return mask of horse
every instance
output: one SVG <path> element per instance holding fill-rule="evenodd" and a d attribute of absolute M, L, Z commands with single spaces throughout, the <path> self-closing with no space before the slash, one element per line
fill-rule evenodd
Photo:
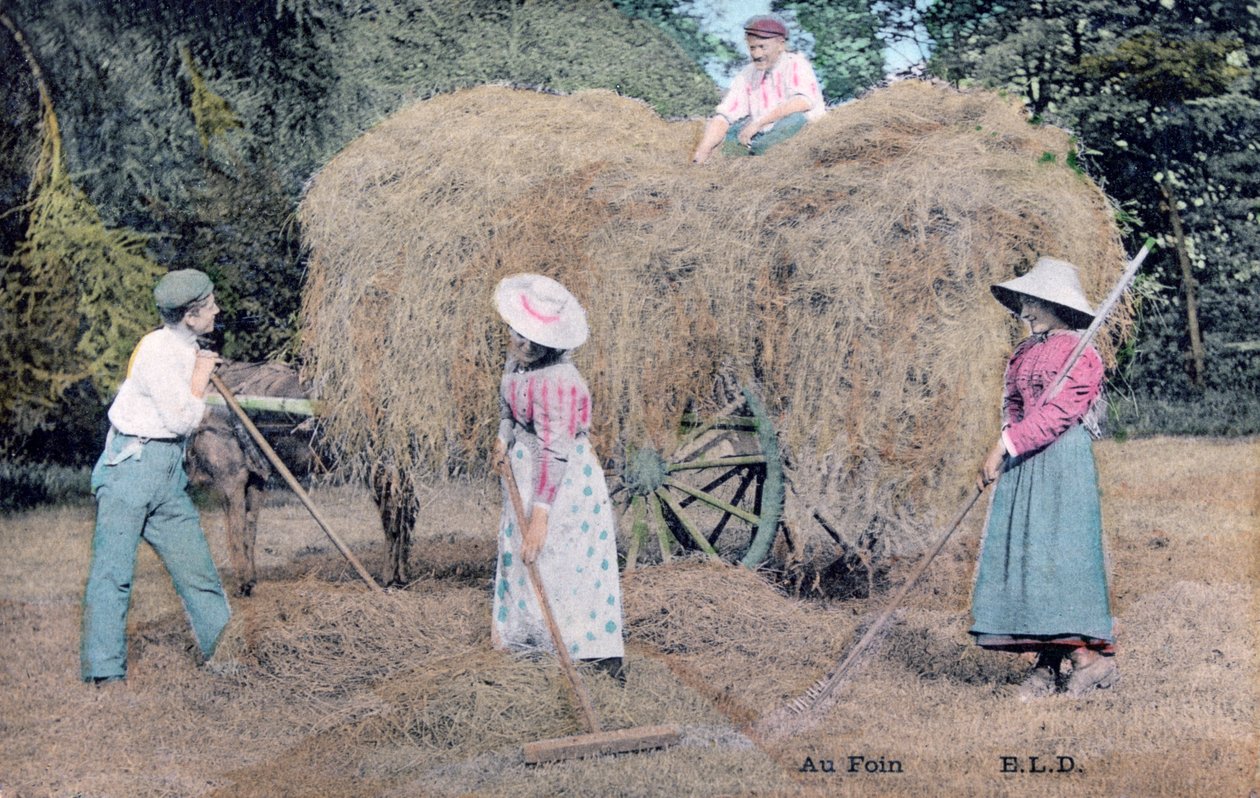
<path fill-rule="evenodd" d="M 185 464 L 192 484 L 210 489 L 222 497 L 229 558 L 234 575 L 233 593 L 240 597 L 250 597 L 257 583 L 255 547 L 259 514 L 273 466 L 239 420 L 227 407 L 209 404 L 197 430 L 190 437 Z M 408 563 L 412 533 L 416 518 L 415 492 L 407 476 L 384 468 L 374 468 L 368 481 L 389 547 L 386 585 L 400 588 L 410 581 Z M 297 419 L 281 414 L 278 421 L 255 422 L 287 468 L 300 480 L 323 466 L 329 455 L 320 444 L 315 418 Z M 279 363 L 224 362 L 217 372 L 233 394 L 289 398 L 311 398 L 295 369 Z"/>

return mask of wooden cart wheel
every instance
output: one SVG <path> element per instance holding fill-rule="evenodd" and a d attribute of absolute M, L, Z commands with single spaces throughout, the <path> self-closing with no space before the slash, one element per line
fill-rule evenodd
<path fill-rule="evenodd" d="M 755 568 L 767 558 L 779 523 L 783 499 L 783 479 L 776 434 L 762 403 L 751 391 L 744 389 L 741 396 L 712 418 L 701 419 L 689 414 L 683 418 L 683 441 L 668 457 L 647 446 L 630 452 L 621 478 L 627 499 L 622 522 L 629 531 L 625 569 L 631 572 L 641 559 L 667 561 L 677 552 L 702 551 L 708 555 Z"/>

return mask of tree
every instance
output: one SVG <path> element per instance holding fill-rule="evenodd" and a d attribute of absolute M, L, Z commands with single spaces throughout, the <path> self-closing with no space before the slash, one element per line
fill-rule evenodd
<path fill-rule="evenodd" d="M 162 268 L 197 267 L 212 273 L 224 307 L 222 352 L 240 358 L 262 358 L 285 348 L 295 328 L 303 270 L 291 215 L 306 179 L 342 147 L 403 104 L 472 84 L 504 82 L 553 91 L 606 88 L 649 101 L 664 116 L 704 114 L 718 99 L 715 85 L 676 42 L 651 23 L 624 17 L 607 2 L 510 0 L 209 0 L 197 3 L 139 0 L 107 5 L 66 0 L 9 0 L 5 13 L 25 26 L 31 51 L 40 55 L 60 129 L 57 158 L 36 158 L 48 145 L 33 120 L 45 120 L 17 47 L 6 37 L 0 79 L 6 148 L 0 156 L 0 198 L 23 198 L 0 209 L 0 255 L 7 255 L 0 341 L 9 357 L 1 375 L 0 427 L 11 436 L 21 407 L 24 430 L 56 413 L 57 396 L 77 379 L 92 379 L 104 401 L 121 376 L 127 353 L 146 328 L 156 324 L 149 290 Z M 73 211 L 84 223 L 50 228 L 44 207 Z M 60 197 L 57 203 L 25 202 L 33 168 L 38 163 L 32 197 Z M 22 333 L 19 320 L 38 334 Z"/>
<path fill-rule="evenodd" d="M 1253 322 L 1247 322 L 1260 292 L 1260 239 L 1254 218 L 1260 202 L 1260 157 L 1255 142 L 1260 129 L 1260 112 L 1254 67 L 1260 57 L 1260 8 L 1238 0 L 1127 0 L 1004 0 L 999 4 L 935 0 L 918 17 L 933 39 L 931 71 L 954 81 L 974 80 L 1016 90 L 1035 116 L 1066 126 L 1080 138 L 1083 161 L 1122 207 L 1136 237 L 1155 234 L 1164 251 L 1150 261 L 1139 335 L 1123 375 L 1145 395 L 1191 400 L 1207 391 L 1255 396 L 1260 382 Z"/>
<path fill-rule="evenodd" d="M 742 54 L 739 45 L 714 34 L 704 32 L 697 12 L 699 3 L 674 0 L 612 0 L 613 7 L 629 18 L 642 20 L 655 26 L 668 34 L 696 64 L 728 68 L 739 61 Z"/>
<path fill-rule="evenodd" d="M 884 74 L 883 42 L 878 37 L 880 21 L 866 0 L 775 0 L 773 9 L 792 15 L 801 27 L 813 36 L 812 61 L 821 83 L 824 95 L 830 102 L 851 99 L 880 81 Z"/>
<path fill-rule="evenodd" d="M 100 394 L 116 388 L 133 344 L 157 318 L 149 294 L 159 269 L 144 253 L 145 237 L 132 231 L 105 226 L 96 208 L 70 177 L 65 161 L 60 123 L 41 64 L 18 24 L 8 15 L 0 12 L 0 21 L 17 43 L 34 82 L 42 115 L 37 156 L 25 206 L 26 228 L 0 276 L 0 409 L 5 427 L 21 436 L 46 425 L 49 414 L 71 387 L 88 379 Z"/>

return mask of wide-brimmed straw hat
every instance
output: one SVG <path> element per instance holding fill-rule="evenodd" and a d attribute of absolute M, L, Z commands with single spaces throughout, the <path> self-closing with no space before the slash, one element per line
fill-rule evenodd
<path fill-rule="evenodd" d="M 517 333 L 533 342 L 556 349 L 573 349 L 585 342 L 589 333 L 585 312 L 576 298 L 560 283 L 546 276 L 526 273 L 514 275 L 503 279 L 496 288 L 494 298 L 496 308 L 501 316 Z"/>
<path fill-rule="evenodd" d="M 1066 323 L 1075 328 L 1086 328 L 1093 320 L 1095 312 L 1085 295 L 1080 283 L 1077 268 L 1069 262 L 1042 256 L 1027 273 L 1017 278 L 991 286 L 991 290 L 996 299 L 1016 314 L 1020 312 L 1021 301 L 1025 297 L 1030 297 L 1055 305 L 1056 315 Z"/>

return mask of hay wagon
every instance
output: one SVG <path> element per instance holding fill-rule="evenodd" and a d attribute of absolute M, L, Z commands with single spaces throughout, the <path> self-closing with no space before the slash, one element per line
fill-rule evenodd
<path fill-rule="evenodd" d="M 506 335 L 489 302 L 495 283 L 512 272 L 540 272 L 559 279 L 583 302 L 592 337 L 573 357 L 594 394 L 592 441 L 608 465 L 628 567 L 697 549 L 751 566 L 773 565 L 822 590 L 844 569 L 922 550 L 940 514 L 956 505 L 997 425 L 1002 365 L 1020 331 L 987 292 L 1046 253 L 1078 263 L 1086 290 L 1099 297 L 1122 270 L 1124 259 L 1110 203 L 1097 186 L 1070 165 L 1073 142 L 1063 130 L 1033 124 L 1014 100 L 908 80 L 836 109 L 763 158 L 714 159 L 701 168 L 687 165 L 701 122 L 665 122 L 643 103 L 601 91 L 564 96 L 487 86 L 429 99 L 404 109 L 348 146 L 313 178 L 299 212 L 310 255 L 302 316 L 306 364 L 324 402 L 326 431 L 347 466 L 404 482 L 486 474 Z M 1111 325 L 1112 338 L 1127 328 L 1123 310 Z"/>

